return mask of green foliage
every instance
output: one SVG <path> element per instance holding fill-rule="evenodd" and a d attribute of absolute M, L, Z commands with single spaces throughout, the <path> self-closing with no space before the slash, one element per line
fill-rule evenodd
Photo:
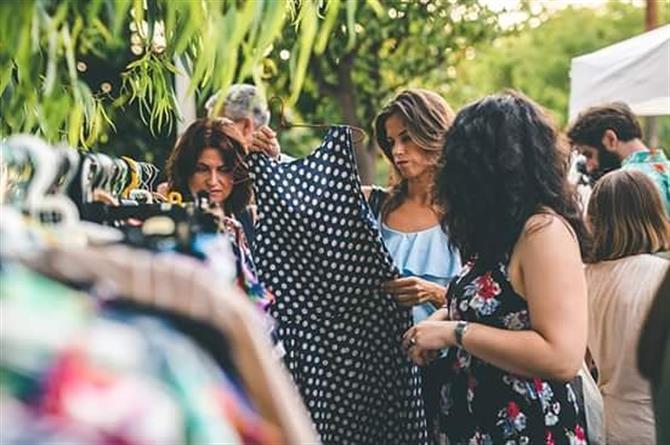
<path fill-rule="evenodd" d="M 331 32 L 321 27 L 324 22 L 318 12 L 327 5 L 321 0 L 186 1 L 150 0 L 24 0 L 0 2 L 0 25 L 3 35 L 0 45 L 0 136 L 18 132 L 37 133 L 51 141 L 67 140 L 70 145 L 90 146 L 106 135 L 115 120 L 133 104 L 139 112 L 139 117 L 154 134 L 171 132 L 174 121 L 179 115 L 173 79 L 178 70 L 174 60 L 179 59 L 191 81 L 191 90 L 203 94 L 227 87 L 236 80 L 252 77 L 260 81 L 267 54 L 287 23 L 293 23 L 299 49 L 289 82 L 293 100 L 298 97 L 317 34 L 322 30 L 318 42 L 323 47 Z M 84 60 L 98 61 L 123 60 L 121 88 L 116 88 L 108 82 L 92 87 L 85 80 L 88 67 Z M 332 30 L 332 19 L 325 25 Z"/>
<path fill-rule="evenodd" d="M 321 5 L 318 14 L 325 15 L 325 24 L 336 23 L 321 54 L 310 59 L 306 78 L 299 98 L 294 108 L 297 115 L 310 122 L 327 123 L 344 123 L 361 127 L 372 136 L 372 121 L 377 112 L 390 97 L 402 89 L 411 86 L 431 88 L 455 82 L 450 75 L 461 60 L 469 56 L 475 43 L 489 41 L 501 33 L 497 23 L 497 15 L 474 0 L 449 1 L 445 0 L 395 1 L 381 4 L 377 1 L 359 2 L 348 0 Z M 289 74 L 299 53 L 300 41 L 292 29 L 286 28 L 270 56 L 277 69 L 266 77 L 271 94 L 284 95 L 291 80 Z M 374 148 L 371 144 L 357 146 L 359 168 L 365 182 L 373 180 Z M 298 144 L 288 132 L 282 136 L 282 145 L 287 151 L 299 154 Z M 322 51 L 322 37 L 317 36 L 316 50 Z M 286 60 L 286 51 L 290 51 L 290 58 Z"/>
<path fill-rule="evenodd" d="M 545 20 L 537 27 L 527 27 L 517 34 L 501 37 L 488 44 L 478 46 L 476 59 L 459 65 L 457 72 L 457 81 L 447 89 L 446 94 L 452 104 L 459 106 L 485 95 L 508 88 L 520 90 L 550 110 L 561 125 L 566 124 L 570 89 L 569 75 L 571 59 L 644 32 L 644 8 L 627 2 L 611 1 L 600 8 L 570 7 L 547 15 L 544 11 L 539 14 Z M 670 22 L 670 3 L 661 0 L 659 4 L 659 22 L 664 23 Z M 535 24 L 539 23 L 535 16 Z"/>

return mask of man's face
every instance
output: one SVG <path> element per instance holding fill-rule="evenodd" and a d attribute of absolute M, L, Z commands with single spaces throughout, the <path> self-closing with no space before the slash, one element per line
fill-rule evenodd
<path fill-rule="evenodd" d="M 587 145 L 581 145 L 576 148 L 586 159 L 586 166 L 587 174 L 595 180 L 610 171 L 617 169 L 621 167 L 621 160 L 613 153 L 604 148 L 600 149 L 599 148 Z"/>
<path fill-rule="evenodd" d="M 586 145 L 582 145 L 578 147 L 578 151 L 585 157 L 586 161 L 586 169 L 588 174 L 592 175 L 599 170 L 600 166 L 600 153 L 598 149 L 594 147 Z"/>

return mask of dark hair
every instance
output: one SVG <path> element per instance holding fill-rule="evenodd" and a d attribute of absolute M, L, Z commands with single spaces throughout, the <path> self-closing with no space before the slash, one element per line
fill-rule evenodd
<path fill-rule="evenodd" d="M 550 119 L 540 107 L 518 92 L 511 91 L 501 94 L 488 96 L 463 108 L 458 114 L 447 136 L 441 160 L 440 170 L 436 176 L 436 197 L 445 212 L 441 222 L 452 242 L 466 259 L 477 255 L 481 261 L 491 265 L 507 258 L 518 239 L 528 219 L 534 214 L 554 212 L 569 223 L 577 235 L 583 255 L 588 239 L 576 191 L 567 181 L 568 152 Z"/>
<path fill-rule="evenodd" d="M 382 218 L 399 206 L 407 196 L 407 180 L 402 178 L 393 161 L 392 147 L 389 143 L 385 125 L 387 120 L 393 115 L 398 115 L 404 122 L 411 140 L 426 152 L 434 155 L 435 165 L 437 166 L 446 133 L 454 118 L 454 112 L 445 100 L 438 94 L 428 90 L 420 89 L 410 89 L 401 92 L 392 101 L 388 103 L 376 117 L 374 123 L 376 141 L 393 167 L 396 180 L 382 206 L 381 211 Z"/>
<path fill-rule="evenodd" d="M 219 119 L 209 119 L 203 118 L 193 122 L 179 139 L 170 154 L 167 162 L 166 173 L 170 190 L 179 192 L 187 200 L 193 199 L 189 186 L 189 181 L 195 172 L 198 160 L 203 150 L 207 148 L 213 148 L 219 151 L 222 160 L 234 173 L 234 186 L 231 194 L 224 203 L 224 209 L 227 214 L 237 214 L 249 204 L 252 192 L 247 167 L 244 161 L 244 150 L 239 133 L 233 123 Z"/>
<path fill-rule="evenodd" d="M 589 261 L 596 262 L 606 260 L 613 260 L 627 256 L 645 253 L 653 253 L 670 249 L 670 227 L 660 195 L 654 183 L 644 173 L 637 171 L 618 170 L 605 175 L 596 184 L 588 204 L 588 218 L 593 240 Z"/>
<path fill-rule="evenodd" d="M 648 312 L 646 320 L 642 327 L 639 339 L 637 361 L 640 374 L 651 382 L 655 386 L 659 384 L 662 378 L 662 365 L 667 358 L 664 356 L 667 344 L 670 340 L 670 268 L 669 268 L 659 288 Z"/>
<path fill-rule="evenodd" d="M 615 132 L 618 138 L 622 141 L 629 141 L 636 138 L 642 138 L 642 130 L 638 121 L 631 109 L 624 102 L 614 102 L 592 107 L 579 114 L 577 118 L 568 131 L 568 136 L 571 142 L 576 145 L 586 145 L 597 148 L 601 152 L 606 150 L 602 143 L 602 139 L 605 132 L 609 129 Z"/>

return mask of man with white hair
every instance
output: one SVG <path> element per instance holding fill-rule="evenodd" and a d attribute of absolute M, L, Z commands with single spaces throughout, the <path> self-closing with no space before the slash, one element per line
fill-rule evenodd
<path fill-rule="evenodd" d="M 221 117 L 229 119 L 235 123 L 244 138 L 243 142 L 250 151 L 261 151 L 273 158 L 280 158 L 280 147 L 274 131 L 269 128 L 270 114 L 267 102 L 255 86 L 248 84 L 234 84 L 228 89 L 222 106 L 217 115 L 213 112 L 221 91 L 209 98 L 205 106 L 208 117 Z"/>

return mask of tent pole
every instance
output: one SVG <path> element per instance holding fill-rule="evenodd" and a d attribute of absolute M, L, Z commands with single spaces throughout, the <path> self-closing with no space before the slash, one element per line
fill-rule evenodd
<path fill-rule="evenodd" d="M 645 129 L 644 133 L 647 145 L 653 149 L 658 146 L 658 132 L 657 119 L 652 116 L 645 118 Z M 646 0 L 645 26 L 645 30 L 650 31 L 658 26 L 657 4 L 657 0 Z"/>

